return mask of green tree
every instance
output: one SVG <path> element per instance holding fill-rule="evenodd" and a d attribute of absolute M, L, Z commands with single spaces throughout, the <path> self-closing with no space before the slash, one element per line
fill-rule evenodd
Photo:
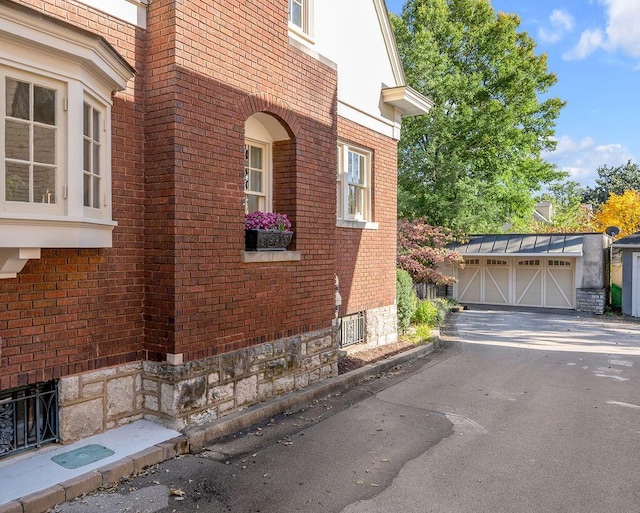
<path fill-rule="evenodd" d="M 514 225 L 513 231 L 520 232 L 545 233 L 568 233 L 591 232 L 597 229 L 592 208 L 582 203 L 584 190 L 579 183 L 571 180 L 564 180 L 549 184 L 546 192 L 535 199 L 538 201 L 549 202 L 551 206 L 551 219 L 546 222 L 536 220 L 532 215 L 528 221 Z"/>
<path fill-rule="evenodd" d="M 495 12 L 488 0 L 408 0 L 400 17 L 392 16 L 392 22 L 408 83 L 436 103 L 428 115 L 405 120 L 399 148 L 399 216 L 407 218 L 427 217 L 430 224 L 473 232 L 496 230 L 505 222 L 531 215 L 533 204 L 532 193 L 542 185 L 562 176 L 555 167 L 541 158 L 541 151 L 555 148 L 553 137 L 556 119 L 564 103 L 557 98 L 539 99 L 556 83 L 556 76 L 548 72 L 546 55 L 534 55 L 535 43 L 528 34 L 518 31 L 520 20 L 516 15 Z"/>
<path fill-rule="evenodd" d="M 584 202 L 592 204 L 594 208 L 597 208 L 608 200 L 611 194 L 622 195 L 625 191 L 630 190 L 640 191 L 640 166 L 629 160 L 626 164 L 618 166 L 610 166 L 604 165 L 597 168 L 598 177 L 595 187 L 587 187 L 584 193 L 583 198 Z"/>

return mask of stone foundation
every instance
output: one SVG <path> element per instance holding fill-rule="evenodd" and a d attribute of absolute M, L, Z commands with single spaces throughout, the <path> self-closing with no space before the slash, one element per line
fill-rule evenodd
<path fill-rule="evenodd" d="M 143 418 L 142 363 L 136 363 L 114 368 L 110 368 L 63 378 L 59 380 L 60 432 L 61 443 L 68 443 Z"/>
<path fill-rule="evenodd" d="M 597 288 L 597 289 L 590 288 L 586 289 L 576 289 L 576 311 L 587 312 L 597 314 L 603 314 L 605 309 L 607 293 L 606 295 L 606 289 Z"/>
<path fill-rule="evenodd" d="M 395 304 L 389 306 L 371 309 L 365 311 L 365 326 L 366 336 L 365 341 L 367 346 L 373 347 L 380 346 L 397 342 L 397 308 Z"/>
<path fill-rule="evenodd" d="M 222 417 L 240 409 L 305 387 L 317 380 L 338 376 L 337 360 L 338 352 L 335 328 L 330 328 L 248 348 L 194 362 L 176 365 L 148 361 L 64 378 L 59 381 L 60 401 L 60 437 L 64 444 L 143 418 L 154 421 L 176 430 Z"/>

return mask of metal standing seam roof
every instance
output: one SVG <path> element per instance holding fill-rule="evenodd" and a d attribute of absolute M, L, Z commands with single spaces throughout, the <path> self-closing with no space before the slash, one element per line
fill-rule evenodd
<path fill-rule="evenodd" d="M 613 246 L 622 247 L 640 247 L 640 232 L 637 232 L 622 238 L 614 242 L 613 241 Z"/>
<path fill-rule="evenodd" d="M 448 247 L 460 253 L 468 255 L 547 255 L 582 256 L 584 236 L 583 234 L 494 234 L 490 235 L 470 235 L 467 244 L 453 244 Z"/>

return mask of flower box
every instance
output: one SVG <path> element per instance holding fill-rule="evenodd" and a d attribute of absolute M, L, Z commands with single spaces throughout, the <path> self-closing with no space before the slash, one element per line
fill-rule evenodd
<path fill-rule="evenodd" d="M 292 239 L 293 235 L 293 231 L 288 231 L 255 229 L 245 229 L 245 251 L 285 251 Z"/>

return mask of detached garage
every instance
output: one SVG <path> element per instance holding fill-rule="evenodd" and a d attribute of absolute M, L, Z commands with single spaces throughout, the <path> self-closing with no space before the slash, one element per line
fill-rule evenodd
<path fill-rule="evenodd" d="M 600 313 L 604 311 L 606 296 L 607 257 L 608 237 L 602 234 L 502 234 L 498 235 L 472 235 L 468 243 L 449 246 L 463 255 L 465 262 L 465 269 L 453 269 L 453 275 L 458 279 L 453 288 L 453 296 L 462 303 L 502 305 L 570 309 Z"/>

